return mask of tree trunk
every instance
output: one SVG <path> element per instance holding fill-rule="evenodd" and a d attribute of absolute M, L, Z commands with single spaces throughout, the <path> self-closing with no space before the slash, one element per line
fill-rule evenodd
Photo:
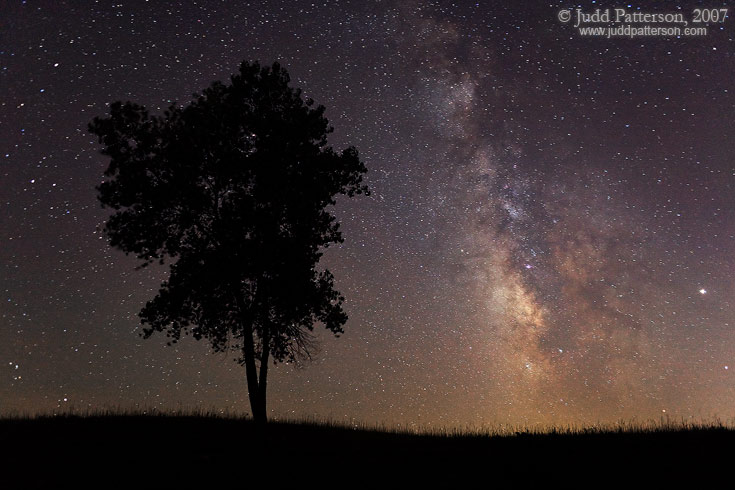
<path fill-rule="evenodd" d="M 263 336 L 262 341 L 263 345 L 261 354 L 260 365 L 260 370 L 258 384 L 259 391 L 258 395 L 260 404 L 259 409 L 262 413 L 263 420 L 265 421 L 267 416 L 266 407 L 267 379 L 270 344 L 269 327 L 265 326 L 263 330 Z"/>
<path fill-rule="evenodd" d="M 265 357 L 266 363 L 261 365 L 260 377 L 257 369 L 252 326 L 245 314 L 246 310 L 241 294 L 236 294 L 235 297 L 243 323 L 243 353 L 245 364 L 249 398 L 253 419 L 258 425 L 263 425 L 267 422 L 266 407 L 266 391 L 267 361 L 269 349 L 265 348 L 261 360 Z M 263 385 L 262 391 L 259 385 L 259 377 L 261 378 Z M 265 373 L 263 370 L 263 365 L 265 365 Z M 267 341 L 264 345 L 268 345 Z"/>
<path fill-rule="evenodd" d="M 264 389 L 261 401 L 261 391 L 259 386 L 258 375 L 255 359 L 253 332 L 251 327 L 245 327 L 243 345 L 243 352 L 245 361 L 246 375 L 248 387 L 248 394 L 254 421 L 259 424 L 265 424 L 267 420 L 265 408 L 265 393 Z M 261 368 L 261 378 L 265 378 L 262 374 L 262 365 Z"/>

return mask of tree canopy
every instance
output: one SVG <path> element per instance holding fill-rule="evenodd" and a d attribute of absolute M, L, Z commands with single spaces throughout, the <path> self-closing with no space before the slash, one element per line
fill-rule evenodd
<path fill-rule="evenodd" d="M 102 184 L 97 187 L 99 201 L 114 211 L 103 228 L 112 246 L 136 255 L 145 266 L 154 262 L 170 263 L 170 273 L 157 294 L 140 312 L 144 338 L 165 331 L 174 343 L 184 334 L 209 341 L 216 351 L 236 349 L 245 368 L 253 418 L 264 422 L 268 364 L 308 356 L 313 343 L 313 326 L 320 323 L 339 336 L 348 317 L 343 309 L 343 296 L 335 289 L 333 274 L 316 268 L 325 247 L 343 240 L 336 217 L 329 211 L 339 195 L 352 196 L 369 192 L 363 180 L 366 169 L 353 146 L 338 153 L 326 144 L 331 131 L 324 108 L 303 97 L 300 89 L 291 88 L 288 72 L 276 62 L 271 67 L 244 61 L 229 83 L 215 82 L 184 107 L 173 104 L 161 116 L 153 116 L 142 106 L 129 102 L 111 104 L 109 117 L 95 118 L 88 127 L 103 145 L 102 153 L 111 159 Z"/>

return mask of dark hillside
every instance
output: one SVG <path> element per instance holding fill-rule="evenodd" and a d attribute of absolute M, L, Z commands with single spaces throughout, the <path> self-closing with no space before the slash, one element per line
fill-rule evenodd
<path fill-rule="evenodd" d="M 735 431 L 720 427 L 629 431 L 534 434 L 528 433 L 499 437 L 469 435 L 441 436 L 359 430 L 320 424 L 270 423 L 264 430 L 246 420 L 205 417 L 161 416 L 109 416 L 105 417 L 66 417 L 0 421 L 1 457 L 6 488 L 226 488 L 263 487 L 255 481 L 268 480 L 264 487 L 289 488 L 307 486 L 351 487 L 366 484 L 379 488 L 421 482 L 442 486 L 465 481 L 479 481 L 484 488 L 532 487 L 554 485 L 595 488 L 612 484 L 616 486 L 675 483 L 705 486 L 720 476 L 729 477 L 735 461 Z"/>

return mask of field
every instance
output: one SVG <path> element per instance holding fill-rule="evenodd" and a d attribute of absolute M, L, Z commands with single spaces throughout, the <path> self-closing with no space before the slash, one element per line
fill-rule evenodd
<path fill-rule="evenodd" d="M 465 483 L 477 488 L 538 488 L 659 487 L 672 484 L 698 488 L 731 488 L 735 463 L 735 431 L 723 424 L 689 425 L 663 422 L 636 426 L 623 425 L 605 428 L 552 430 L 544 432 L 517 431 L 503 435 L 439 431 L 426 434 L 341 426 L 327 423 L 274 422 L 262 428 L 245 419 L 197 415 L 138 415 L 13 417 L 0 420 L 0 466 L 2 470 L 1 488 L 312 488 L 381 488 L 426 486 L 451 488 Z"/>

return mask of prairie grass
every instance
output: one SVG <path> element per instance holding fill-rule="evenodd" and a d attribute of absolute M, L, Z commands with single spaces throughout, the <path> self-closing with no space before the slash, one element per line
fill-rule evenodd
<path fill-rule="evenodd" d="M 498 488 L 593 488 L 649 485 L 658 488 L 666 483 L 702 488 L 724 476 L 728 478 L 735 456 L 735 429 L 732 422 L 718 419 L 699 421 L 667 418 L 645 421 L 621 421 L 611 424 L 549 426 L 484 426 L 442 427 L 345 422 L 324 418 L 274 418 L 263 428 L 244 415 L 210 408 L 167 410 L 114 407 L 101 409 L 52 411 L 48 413 L 9 413 L 0 417 L 0 488 L 243 488 L 254 472 L 267 476 L 276 488 L 296 488 L 308 481 L 320 488 L 348 488 L 357 481 L 359 487 L 394 488 L 398 486 L 416 487 L 419 480 L 431 487 L 455 488 L 469 475 Z"/>
<path fill-rule="evenodd" d="M 651 434 L 655 433 L 705 431 L 735 431 L 735 419 L 724 420 L 718 417 L 697 420 L 664 416 L 657 419 L 629 420 L 622 419 L 613 423 L 599 423 L 587 425 L 569 423 L 562 425 L 538 425 L 530 426 L 503 424 L 493 425 L 485 424 L 479 425 L 469 424 L 459 427 L 407 424 L 370 423 L 355 420 L 345 421 L 316 416 L 300 417 L 285 417 L 271 416 L 268 426 L 285 426 L 381 433 L 395 435 L 404 435 L 449 438 L 472 438 L 538 436 L 568 436 L 614 434 Z M 252 423 L 251 417 L 247 414 L 214 407 L 203 407 L 168 409 L 111 406 L 110 407 L 78 409 L 72 406 L 66 409 L 32 413 L 16 411 L 0 414 L 0 424 L 16 421 L 76 419 L 107 419 L 111 420 L 153 418 L 200 420 L 219 420 Z"/>

